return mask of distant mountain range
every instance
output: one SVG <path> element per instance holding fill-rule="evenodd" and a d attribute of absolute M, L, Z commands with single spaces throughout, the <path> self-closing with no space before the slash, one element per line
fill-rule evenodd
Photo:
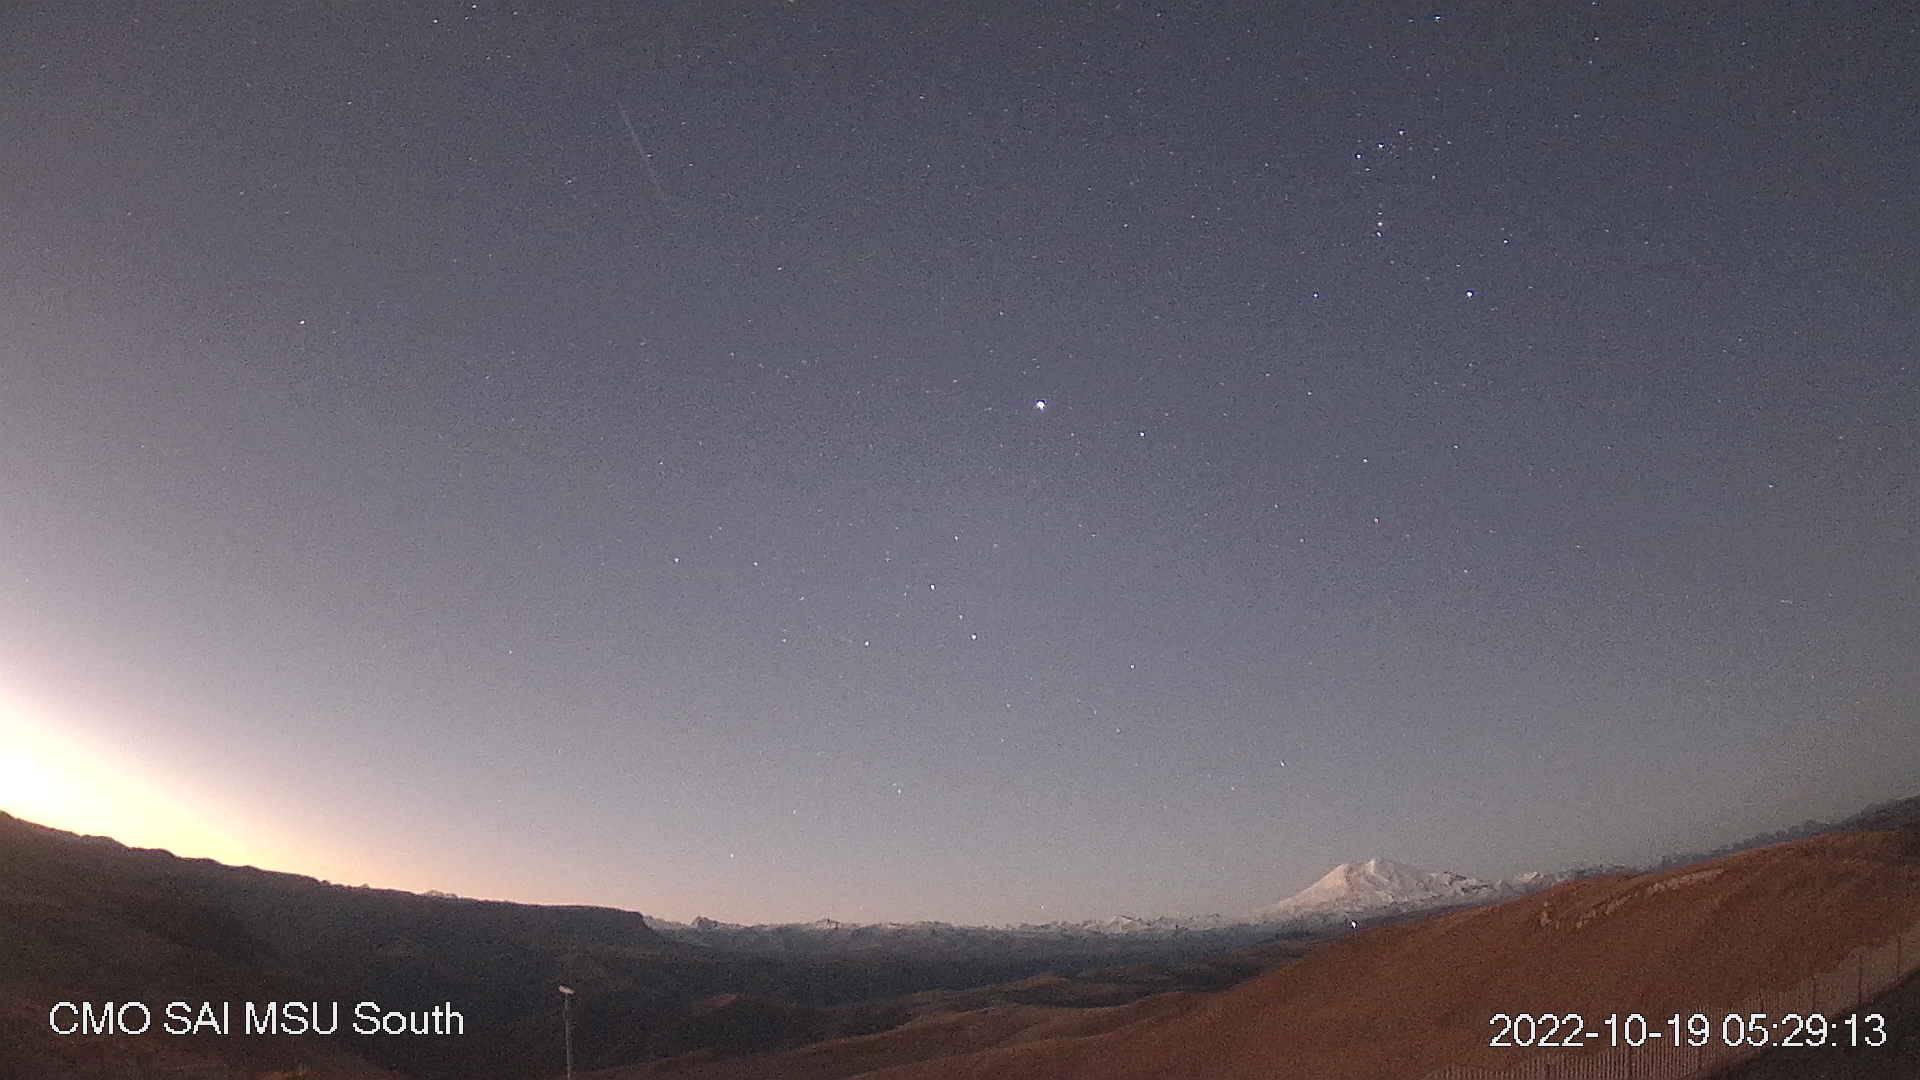
<path fill-rule="evenodd" d="M 1450 871 L 1435 872 L 1380 858 L 1338 864 L 1308 887 L 1256 913 L 1259 920 L 1271 922 L 1330 916 L 1350 918 L 1355 915 L 1475 902 L 1498 895 L 1501 887 Z"/>
<path fill-rule="evenodd" d="M 1488 882 L 1379 859 L 1343 864 L 1283 901 L 1243 916 L 1135 917 L 991 927 L 922 922 L 865 925 L 828 920 L 782 926 L 738 926 L 705 919 L 682 925 L 609 909 L 535 906 L 333 885 L 308 878 L 188 859 L 40 827 L 0 812 L 0 1034 L 0 1076 L 101 1080 L 130 1075 L 257 1076 L 475 1078 L 551 1074 L 557 1055 L 556 985 L 576 988 L 576 1061 L 593 1069 L 697 1053 L 724 1057 L 912 1028 L 908 1021 L 959 1011 L 1039 1007 L 1029 1018 L 1058 1018 L 1061 1006 L 1122 1006 L 1165 991 L 1207 994 L 1353 939 L 1354 927 L 1376 927 L 1389 937 L 1413 931 L 1422 912 L 1486 905 L 1594 874 L 1584 869 Z M 369 1000 L 409 1009 L 456 1001 L 472 1029 L 465 1038 L 427 1041 L 345 1036 L 338 1039 L 57 1039 L 47 1033 L 47 1004 L 61 1000 L 124 1000 L 155 994 L 185 1000 Z M 1536 906 L 1521 924 L 1549 932 L 1583 923 L 1570 898 L 1593 897 L 1591 921 L 1616 911 L 1646 880 L 1623 872 L 1519 901 Z M 1920 798 L 1877 806 L 1825 831 L 1862 831 L 1920 824 Z M 1802 867 L 1759 851 L 1752 865 Z M 1869 873 L 1844 861 L 1834 873 Z M 1710 955 L 1738 955 L 1723 942 Z M 1740 846 L 1764 846 L 1779 833 Z"/>
<path fill-rule="evenodd" d="M 1809 820 L 1784 828 L 1754 835 L 1733 843 L 1707 850 L 1669 855 L 1649 865 L 1647 870 L 1663 870 L 1719 858 L 1744 851 L 1836 832 L 1862 832 L 1920 827 L 1920 795 L 1881 803 L 1836 822 Z"/>
<path fill-rule="evenodd" d="M 1524 1075 L 1736 1075 L 1753 1080 L 1892 1080 L 1920 1076 L 1920 1039 L 1912 1038 L 1920 976 L 1898 981 L 1915 963 L 1912 936 L 1920 926 L 1920 831 L 1839 831 L 1666 871 L 1601 875 L 1431 918 L 1380 919 L 1365 932 L 1338 934 L 1305 947 L 1299 956 L 1217 992 L 1153 995 L 1116 1009 L 1028 1008 L 1017 1002 L 953 1013 L 927 1013 L 885 1032 L 726 1061 L 691 1055 L 610 1072 L 604 1080 L 742 1080 L 764 1078 L 890 1077 L 899 1080 L 1269 1080 L 1277 1075 L 1365 1080 Z M 1884 1046 L 1784 1047 L 1756 1070 L 1725 1074 L 1754 1044 L 1693 1046 L 1653 1041 L 1571 1054 L 1563 1047 L 1514 1047 L 1491 1042 L 1485 1020 L 1521 1001 L 1549 1002 L 1576 1015 L 1655 1015 L 1681 1000 L 1738 1017 L 1780 1002 L 1816 1001 L 1835 1016 L 1852 1008 L 1859 994 L 1891 1033 Z M 1371 859 L 1337 868 L 1300 894 L 1297 909 L 1381 908 L 1485 896 L 1470 879 Z M 1891 944 L 1904 931 L 1908 949 Z"/>
<path fill-rule="evenodd" d="M 1027 948 L 1056 949 L 1064 942 L 1136 941 L 1153 940 L 1209 947 L 1231 947 L 1295 933 L 1318 933 L 1387 917 L 1511 898 L 1581 877 L 1625 869 L 1614 867 L 1593 867 L 1547 873 L 1535 872 L 1490 883 L 1448 871 L 1430 871 L 1381 858 L 1337 865 L 1313 885 L 1273 905 L 1243 915 L 1147 916 L 1120 914 L 1097 919 L 975 927 L 941 922 L 849 923 L 828 919 L 804 923 L 744 925 L 699 918 L 687 923 L 649 918 L 649 924 L 668 939 L 748 952 L 820 955 L 856 953 L 869 950 L 931 949 L 959 954 L 975 951 L 1009 952 Z"/>
<path fill-rule="evenodd" d="M 759 953 L 821 955 L 916 946 L 959 953 L 974 951 L 1011 952 L 1026 947 L 1115 938 L 1181 940 L 1212 946 L 1252 943 L 1290 932 L 1306 934 L 1440 909 L 1509 900 L 1567 882 L 1601 875 L 1666 870 L 1757 848 L 1837 831 L 1863 831 L 1920 826 L 1920 796 L 1880 804 L 1839 822 L 1809 821 L 1708 850 L 1670 855 L 1645 867 L 1586 865 L 1552 871 L 1534 871 L 1489 882 L 1446 870 L 1432 871 L 1379 857 L 1338 864 L 1310 886 L 1275 903 L 1242 915 L 1154 916 L 1119 914 L 1097 919 L 989 926 L 973 926 L 929 921 L 858 924 L 829 919 L 787 924 L 735 924 L 702 917 L 685 924 L 651 917 L 647 923 L 668 939 Z"/>
<path fill-rule="evenodd" d="M 295 875 L 188 859 L 34 825 L 0 811 L 0 1077 L 100 1080 L 156 1075 L 232 1080 L 265 1076 L 458 1080 L 554 1075 L 560 1055 L 557 985 L 577 989 L 575 1061 L 592 1069 L 691 1052 L 740 1053 L 882 1030 L 949 1003 L 1048 1002 L 1119 1004 L 1165 989 L 1217 989 L 1263 968 L 1263 957 L 1213 959 L 1234 941 L 1055 934 L 980 936 L 926 924 L 883 930 L 822 923 L 791 947 L 730 949 L 712 939 L 688 943 L 654 932 L 639 913 L 602 908 L 529 905 L 337 885 Z M 468 1030 L 462 1038 L 422 1039 L 341 1034 L 334 1038 L 54 1038 L 47 1011 L 58 1000 L 123 1001 L 166 1001 L 370 1001 L 409 1011 L 455 1002 Z M 1043 985 L 1017 984 L 1050 972 L 1073 973 Z M 1127 964 L 1119 974 L 1079 974 Z"/>
<path fill-rule="evenodd" d="M 861 924 L 825 919 L 805 923 L 744 925 L 702 918 L 686 923 L 650 918 L 648 924 L 667 939 L 724 951 L 789 956 L 856 956 L 867 953 L 913 953 L 924 956 L 1000 956 L 1072 950 L 1112 963 L 1129 957 L 1171 960 L 1282 937 L 1287 927 L 1216 915 L 1193 917 L 1145 917 L 1118 915 L 1101 919 L 992 926 L 979 926 L 930 921 Z"/>

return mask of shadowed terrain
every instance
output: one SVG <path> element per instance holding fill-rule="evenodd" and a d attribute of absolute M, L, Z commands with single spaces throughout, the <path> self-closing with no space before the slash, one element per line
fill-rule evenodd
<path fill-rule="evenodd" d="M 554 1071 L 562 1055 L 556 983 L 576 987 L 575 1059 L 587 1067 L 639 1062 L 695 1052 L 730 1055 L 782 1049 L 882 1031 L 922 1014 L 1011 1004 L 1112 1005 L 1172 989 L 1217 990 L 1299 954 L 1307 945 L 1299 938 L 1223 956 L 1205 938 L 1009 941 L 1002 935 L 956 931 L 920 945 L 842 955 L 784 956 L 709 948 L 662 938 L 637 913 L 589 907 L 547 907 L 338 886 L 295 875 L 231 867 L 64 833 L 0 814 L 0 1077 L 126 1076 L 147 1071 L 183 1076 L 238 1077 L 304 1069 L 317 1076 L 520 1077 Z M 146 1001 L 158 1014 L 164 1002 L 338 1001 L 349 1015 L 335 1037 L 167 1036 L 54 1038 L 46 1011 L 60 1001 Z M 359 1037 L 345 1030 L 360 1000 L 409 1011 L 450 1003 L 465 1016 L 465 1034 L 457 1037 Z"/>
<path fill-rule="evenodd" d="M 1371 930 L 1313 951 L 1302 960 L 1217 994 L 1173 993 L 1103 1010 L 1008 1006 L 933 1017 L 887 1032 L 750 1060 L 669 1062 L 607 1074 L 607 1078 L 870 1077 L 896 1080 L 1021 1077 L 1044 1078 L 1408 1078 L 1451 1063 L 1507 1069 L 1543 1052 L 1488 1047 L 1488 1018 L 1497 1012 L 1666 1013 L 1734 1007 L 1756 993 L 1786 987 L 1835 964 L 1858 946 L 1878 943 L 1920 920 L 1920 833 L 1905 831 L 1829 834 L 1652 874 L 1623 874 L 1577 881 L 1519 900 Z"/>
<path fill-rule="evenodd" d="M 1127 1077 L 1417 1077 L 1449 1063 L 1499 1069 L 1526 1063 L 1536 1051 L 1488 1048 L 1488 1018 L 1496 1012 L 1711 1012 L 1790 985 L 1920 921 L 1920 837 L 1909 802 L 1880 807 L 1848 823 L 1880 831 L 1834 832 L 1675 868 L 1583 878 L 1504 903 L 1386 921 L 1342 938 L 1279 934 L 1253 947 L 1207 950 L 1214 940 L 1058 939 L 998 953 L 1012 933 L 944 927 L 886 949 L 865 940 L 854 954 L 776 955 L 690 944 L 658 935 L 638 913 L 583 907 L 543 907 L 343 886 L 78 837 L 0 815 L 0 1075 L 11 1077 L 514 1077 L 556 1075 L 561 1050 L 555 984 L 576 986 L 576 1061 L 601 1080 L 794 1078 Z M 52 1037 L 46 1010 L 58 1000 L 125 1001 L 372 1001 L 409 1011 L 449 1002 L 467 1017 L 462 1037 Z M 1890 1075 L 1913 1055 L 1913 983 L 1886 996 L 1901 1038 L 1883 1051 L 1834 1058 L 1864 1076 Z M 1754 1079 L 1792 1075 L 1808 1061 L 1777 1054 L 1744 1067 Z"/>
<path fill-rule="evenodd" d="M 1747 1063 L 1722 1071 L 1715 1080 L 1906 1080 L 1920 1076 L 1920 976 L 1915 974 L 1859 1012 L 1883 1015 L 1889 1040 L 1884 1047 L 1774 1048 Z"/>

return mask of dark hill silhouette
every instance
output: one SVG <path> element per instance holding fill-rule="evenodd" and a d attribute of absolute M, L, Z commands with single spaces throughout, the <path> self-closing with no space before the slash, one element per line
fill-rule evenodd
<path fill-rule="evenodd" d="M 173 1052 L 226 1058 L 280 1041 L 288 1051 L 343 1054 L 343 1066 L 365 1058 L 418 1075 L 477 1075 L 525 1068 L 552 1058 L 554 985 L 564 978 L 626 987 L 619 1007 L 638 1020 L 708 986 L 679 987 L 678 972 L 699 983 L 699 963 L 690 964 L 635 913 L 586 907 L 547 907 L 429 897 L 394 891 L 330 885 L 310 878 L 126 848 L 107 839 L 77 837 L 0 814 L 0 999 L 12 1012 L 29 1005 L 34 1036 L 0 1048 L 30 1062 L 99 1042 L 48 1036 L 45 1010 L 55 1000 L 225 1001 L 272 1000 L 372 1001 L 410 1010 L 453 1001 L 466 1019 L 469 1037 L 443 1040 L 359 1039 L 130 1038 L 111 1053 L 172 1043 Z"/>
<path fill-rule="evenodd" d="M 24 1080 L 162 1075 L 173 1077 L 523 1077 L 556 1075 L 560 1058 L 556 983 L 577 987 L 577 1061 L 612 1077 L 845 1077 L 881 1068 L 901 1077 L 1266 1076 L 1281 1049 L 1301 1076 L 1406 1076 L 1414 1065 L 1514 1063 L 1482 1046 L 1484 1013 L 1555 1003 L 1593 1009 L 1691 1008 L 1793 979 L 1920 917 L 1920 830 L 1843 831 L 1912 822 L 1918 799 L 1878 806 L 1824 835 L 1669 870 L 1594 876 L 1505 904 L 1389 923 L 1345 940 L 1283 939 L 1227 956 L 1131 958 L 1068 943 L 1052 954 L 973 954 L 950 946 L 926 953 L 795 956 L 730 951 L 661 937 L 636 913 L 593 907 L 546 907 L 340 886 L 301 876 L 222 865 L 51 830 L 0 813 L 0 1077 Z M 372 1001 L 412 1011 L 450 1001 L 467 1019 L 462 1038 L 56 1038 L 47 1031 L 47 1007 L 59 1001 Z"/>
<path fill-rule="evenodd" d="M 932 950 L 821 957 L 734 952 L 664 939 L 637 913 L 603 908 L 538 906 L 342 886 L 297 875 L 234 867 L 47 829 L 0 812 L 0 1077 L 115 1077 L 182 1068 L 181 1076 L 240 1077 L 307 1068 L 316 1076 L 522 1077 L 553 1074 L 561 1058 L 557 984 L 576 987 L 576 1060 L 587 1066 L 623 1065 L 696 1051 L 735 1056 L 878 1032 L 922 1014 L 1006 1001 L 1115 1004 L 1172 988 L 1219 988 L 1300 953 L 1299 942 L 1227 957 L 1141 964 L 1125 940 L 1012 952 Z M 465 1016 L 466 1034 L 459 1038 L 205 1037 L 56 1038 L 47 1031 L 47 1009 L 58 1000 L 221 1001 L 371 1001 L 411 1011 L 449 1002 Z M 1048 971 L 1078 973 L 1034 981 Z"/>
<path fill-rule="evenodd" d="M 1920 795 L 1882 803 L 1843 820 L 1834 828 L 1847 831 L 1877 831 L 1893 829 L 1911 829 L 1920 828 Z"/>

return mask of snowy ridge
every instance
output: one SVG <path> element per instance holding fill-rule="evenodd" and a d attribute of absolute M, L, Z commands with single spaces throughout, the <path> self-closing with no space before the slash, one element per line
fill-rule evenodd
<path fill-rule="evenodd" d="M 1432 872 L 1384 858 L 1338 864 L 1306 889 L 1255 913 L 1263 922 L 1318 915 L 1362 913 L 1469 902 L 1500 895 L 1501 887 L 1449 871 Z"/>
<path fill-rule="evenodd" d="M 1378 858 L 1337 865 L 1312 885 L 1253 914 L 1261 922 L 1313 926 L 1410 913 L 1508 899 L 1547 888 L 1574 879 L 1621 868 L 1583 867 L 1554 872 L 1530 872 L 1490 883 L 1449 871 L 1431 871 L 1386 859 Z"/>
<path fill-rule="evenodd" d="M 1080 943 L 1103 949 L 1126 942 L 1154 942 L 1228 945 L 1250 943 L 1295 930 L 1318 932 L 1355 926 L 1366 920 L 1511 898 L 1597 872 L 1600 868 L 1528 873 L 1490 883 L 1449 871 L 1430 871 L 1382 858 L 1338 864 L 1310 886 L 1278 902 L 1244 915 L 1148 916 L 1121 914 L 1087 920 L 972 926 L 933 921 L 857 924 L 825 918 L 803 923 L 741 925 L 700 917 L 687 924 L 649 918 L 650 926 L 669 937 L 710 946 L 772 952 L 841 953 L 893 949 L 928 949 L 964 953 Z"/>
<path fill-rule="evenodd" d="M 738 924 L 699 917 L 687 924 L 648 916 L 648 924 L 662 933 L 685 937 L 789 936 L 800 935 L 842 938 L 968 936 L 1098 936 L 1188 933 L 1244 927 L 1255 920 L 1213 914 L 1191 917 L 1116 915 L 1098 919 L 976 926 L 934 921 L 859 924 L 824 918 L 802 923 Z"/>

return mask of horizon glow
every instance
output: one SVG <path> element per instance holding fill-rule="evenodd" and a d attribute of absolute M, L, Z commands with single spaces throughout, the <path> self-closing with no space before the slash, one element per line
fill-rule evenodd
<path fill-rule="evenodd" d="M 1912 314 L 1920 191 L 1885 139 L 1920 86 L 1892 37 L 1831 33 L 1833 13 L 1534 7 L 1434 21 L 1386 5 L 1324 11 L 1018 7 L 988 19 L 958 5 L 876 20 L 862 10 L 719 4 L 679 12 L 465 9 L 437 24 L 408 8 L 177 6 L 130 25 L 79 5 L 39 5 L 7 19 L 17 104 L 0 287 L 0 806 L 55 826 L 344 881 L 739 922 L 920 920 L 985 923 L 1258 910 L 1344 863 L 1377 856 L 1486 879 L 1698 849 L 1906 794 L 1920 771 L 1920 577 L 1920 324 Z"/>

